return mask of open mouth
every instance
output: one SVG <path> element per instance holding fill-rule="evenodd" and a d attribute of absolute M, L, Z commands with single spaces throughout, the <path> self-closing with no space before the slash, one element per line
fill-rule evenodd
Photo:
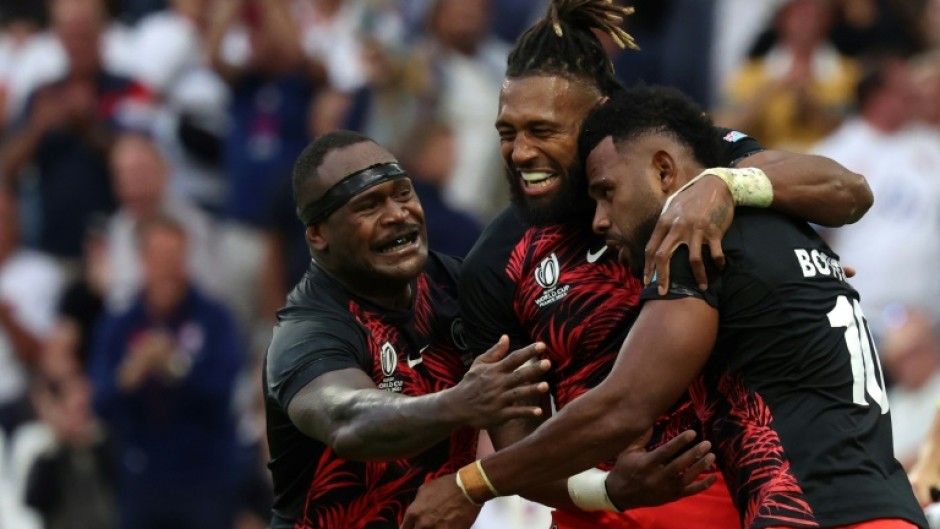
<path fill-rule="evenodd" d="M 401 234 L 393 238 L 388 239 L 377 245 L 375 248 L 379 253 L 388 254 L 403 250 L 415 244 L 420 236 L 420 230 L 414 230 Z"/>
<path fill-rule="evenodd" d="M 545 172 L 531 172 L 519 171 L 524 187 L 528 191 L 538 191 L 550 188 L 558 181 L 558 175 L 553 173 Z"/>

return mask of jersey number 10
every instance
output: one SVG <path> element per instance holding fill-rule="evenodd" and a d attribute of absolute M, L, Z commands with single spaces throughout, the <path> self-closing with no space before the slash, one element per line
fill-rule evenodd
<path fill-rule="evenodd" d="M 883 374 L 875 345 L 870 338 L 867 322 L 863 314 L 858 300 L 852 299 L 850 303 L 848 296 L 840 295 L 837 299 L 836 305 L 827 315 L 832 328 L 845 327 L 844 337 L 850 356 L 853 379 L 853 402 L 866 407 L 870 405 L 864 396 L 866 392 L 881 409 L 881 415 L 889 411 L 888 399 L 884 387 Z"/>

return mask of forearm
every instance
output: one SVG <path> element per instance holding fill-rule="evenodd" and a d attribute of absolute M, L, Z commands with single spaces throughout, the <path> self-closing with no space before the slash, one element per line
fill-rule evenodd
<path fill-rule="evenodd" d="M 567 477 L 552 482 L 534 486 L 522 491 L 519 495 L 529 500 L 554 508 L 566 510 L 578 509 L 570 499 L 567 486 Z M 494 447 L 497 451 L 509 447 L 534 432 L 543 421 L 518 419 L 504 423 L 488 431 Z M 551 415 L 550 406 L 542 406 L 549 410 L 543 414 L 546 419 Z"/>
<path fill-rule="evenodd" d="M 919 470 L 934 469 L 935 473 L 940 474 L 940 409 L 938 409 L 933 419 L 931 429 L 925 438 L 918 455 L 917 460 L 914 466 L 914 470 Z"/>
<path fill-rule="evenodd" d="M 0 172 L 8 184 L 15 183 L 22 168 L 33 157 L 41 135 L 38 131 L 30 127 L 20 135 L 12 139 L 4 150 L 2 160 L 0 163 Z"/>
<path fill-rule="evenodd" d="M 858 221 L 867 211 L 873 203 L 873 195 L 864 177 L 847 169 L 833 160 L 821 156 L 796 154 L 779 151 L 764 151 L 746 158 L 739 163 L 738 167 L 756 167 L 763 170 L 773 185 L 773 201 L 770 208 L 820 225 L 836 227 Z"/>
<path fill-rule="evenodd" d="M 488 476 L 501 495 L 522 494 L 531 497 L 546 495 L 546 500 L 564 503 L 569 500 L 562 497 L 561 484 L 567 477 L 595 466 L 598 462 L 611 459 L 633 440 L 643 434 L 652 423 L 654 417 L 644 418 L 637 407 L 617 398 L 616 391 L 606 391 L 603 385 L 580 397 L 526 438 L 513 445 L 510 449 L 500 451 L 484 460 L 483 465 Z"/>
<path fill-rule="evenodd" d="M 0 326 L 8 337 L 12 345 L 14 353 L 25 366 L 34 366 L 38 360 L 40 352 L 41 344 L 40 340 L 16 321 L 10 313 L 6 312 L 0 312 Z"/>
<path fill-rule="evenodd" d="M 459 403 L 453 402 L 451 390 L 416 397 L 412 397 L 376 389 L 363 389 L 346 393 L 325 405 L 330 408 L 330 431 L 320 431 L 312 414 L 303 412 L 292 418 L 301 431 L 329 445 L 340 455 L 347 458 L 360 461 L 399 459 L 417 454 L 432 446 L 466 423 L 468 419 L 461 415 Z"/>

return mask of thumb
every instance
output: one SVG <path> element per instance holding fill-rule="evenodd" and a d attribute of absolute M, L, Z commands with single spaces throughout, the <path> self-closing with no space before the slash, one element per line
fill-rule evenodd
<path fill-rule="evenodd" d="M 502 335 L 494 346 L 478 357 L 482 361 L 488 363 L 494 363 L 499 361 L 507 355 L 509 348 L 509 339 L 507 335 Z"/>

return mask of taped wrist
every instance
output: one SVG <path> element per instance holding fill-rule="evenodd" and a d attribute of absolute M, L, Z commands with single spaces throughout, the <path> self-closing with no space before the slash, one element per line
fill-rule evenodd
<path fill-rule="evenodd" d="M 606 487 L 606 479 L 609 473 L 596 468 L 592 468 L 568 478 L 567 485 L 570 498 L 575 505 L 585 511 L 597 511 L 622 512 L 613 503 L 609 497 Z"/>
<path fill-rule="evenodd" d="M 461 468 L 456 475 L 456 482 L 458 487 L 467 499 L 475 505 L 482 505 L 487 501 L 501 495 L 492 484 L 484 471 L 480 460 L 478 460 Z"/>
<path fill-rule="evenodd" d="M 773 200 L 773 187 L 768 177 L 761 169 L 752 167 L 744 168 L 719 168 L 706 169 L 701 175 L 709 174 L 717 176 L 726 183 L 736 206 L 741 206 L 761 208 L 766 208 L 770 206 Z"/>

